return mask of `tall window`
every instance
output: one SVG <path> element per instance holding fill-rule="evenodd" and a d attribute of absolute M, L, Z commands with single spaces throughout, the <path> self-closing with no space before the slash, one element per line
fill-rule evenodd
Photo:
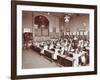
<path fill-rule="evenodd" d="M 49 21 L 45 16 L 39 15 L 40 16 L 36 16 L 34 22 L 37 26 L 37 30 L 40 30 L 35 33 L 38 34 L 37 32 L 38 32 L 42 35 L 39 36 L 48 36 L 49 32 Z"/>

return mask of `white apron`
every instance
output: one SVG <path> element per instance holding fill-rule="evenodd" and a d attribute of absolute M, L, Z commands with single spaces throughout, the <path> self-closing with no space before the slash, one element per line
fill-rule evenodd
<path fill-rule="evenodd" d="M 78 54 L 73 54 L 73 60 L 74 58 L 73 65 L 75 67 L 79 66 L 79 59 Z"/>
<path fill-rule="evenodd" d="M 55 53 L 53 55 L 53 59 L 56 60 L 57 60 L 57 55 L 59 55 L 58 50 L 59 52 L 59 49 L 55 49 Z"/>

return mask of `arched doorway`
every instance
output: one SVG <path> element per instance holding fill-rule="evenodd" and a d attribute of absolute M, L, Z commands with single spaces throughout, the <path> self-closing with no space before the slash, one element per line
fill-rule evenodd
<path fill-rule="evenodd" d="M 40 36 L 48 36 L 49 34 L 49 20 L 47 19 L 48 18 L 42 15 L 39 15 L 34 18 L 34 22 L 37 26 L 36 36 L 37 34 L 38 36 L 38 32 L 42 35 Z M 39 30 L 40 31 L 38 31 L 38 30 Z"/>

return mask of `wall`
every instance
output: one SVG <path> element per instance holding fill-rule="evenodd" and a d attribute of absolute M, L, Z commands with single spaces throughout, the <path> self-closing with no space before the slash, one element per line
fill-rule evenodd
<path fill-rule="evenodd" d="M 70 21 L 67 25 L 64 26 L 68 28 L 69 28 L 71 32 L 76 32 L 82 30 L 88 30 L 89 26 L 89 15 L 76 15 L 72 17 Z M 86 26 L 83 25 L 86 24 Z"/>
<path fill-rule="evenodd" d="M 49 35 L 52 36 L 53 35 L 54 37 L 53 30 L 54 28 L 57 30 L 55 31 L 59 33 L 59 17 L 54 16 L 50 14 L 49 16 L 48 13 L 35 12 L 33 14 L 33 25 L 34 25 L 34 18 L 39 15 L 45 16 L 49 21 Z M 33 27 L 34 27 L 34 26 L 33 26 Z"/>
<path fill-rule="evenodd" d="M 64 17 L 60 18 L 59 17 L 52 15 L 48 15 L 47 13 L 35 12 L 32 13 L 31 11 L 24 11 L 23 14 L 23 28 L 30 28 L 31 30 L 32 32 L 33 30 L 33 36 L 35 34 L 34 31 L 35 33 L 34 27 L 35 23 L 34 22 L 35 19 L 33 19 L 37 16 L 41 15 L 45 17 L 49 20 L 49 31 L 50 35 L 55 34 L 53 33 L 52 33 L 54 28 L 55 28 L 57 33 L 59 33 L 62 26 L 64 26 L 64 29 L 62 30 L 66 30 L 65 31 L 70 29 L 71 32 L 76 32 L 82 30 L 88 30 L 89 26 L 88 28 L 89 24 L 89 15 L 73 15 L 71 18 L 69 23 L 64 23 L 64 20 L 62 20 L 63 18 Z M 85 22 L 86 26 L 84 26 L 84 24 Z"/>
<path fill-rule="evenodd" d="M 26 28 L 30 28 L 33 33 L 33 36 L 35 36 L 35 34 L 39 34 L 41 35 L 41 29 L 40 31 L 36 31 L 34 27 L 36 27 L 34 25 L 36 24 L 34 22 L 36 21 L 34 21 L 36 16 L 42 15 L 43 16 L 47 18 L 49 22 L 49 35 L 52 37 L 59 37 L 60 34 L 58 33 L 60 32 L 59 27 L 60 27 L 59 24 L 59 17 L 55 16 L 50 14 L 49 16 L 48 13 L 34 12 L 33 13 L 30 11 L 24 11 L 23 14 L 23 23 L 22 21 L 23 25 L 23 29 Z M 55 28 L 55 33 L 53 33 L 54 30 L 53 29 Z M 35 32 L 36 32 L 37 33 L 35 33 Z M 58 34 L 55 34 L 56 33 Z"/>
<path fill-rule="evenodd" d="M 23 30 L 25 28 L 29 28 L 31 31 L 32 33 L 32 12 L 31 11 L 25 12 L 27 11 L 23 11 L 22 14 L 23 14 L 22 17 L 23 21 L 22 19 L 22 24 Z"/>
<path fill-rule="evenodd" d="M 56 28 L 56 32 L 59 32 L 59 18 L 55 16 L 52 15 L 49 15 L 45 13 L 33 12 L 33 18 L 32 18 L 32 12 L 31 11 L 25 11 L 23 12 L 23 28 L 29 28 L 32 29 L 32 26 L 34 27 L 34 18 L 39 15 L 45 16 L 49 20 L 49 32 L 53 32 L 53 28 L 55 27 Z M 32 25 L 32 21 L 33 21 L 33 25 Z M 33 19 L 33 20 L 32 20 Z"/>

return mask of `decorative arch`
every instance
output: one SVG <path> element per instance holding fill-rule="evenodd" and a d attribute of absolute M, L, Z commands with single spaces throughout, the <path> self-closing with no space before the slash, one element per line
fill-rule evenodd
<path fill-rule="evenodd" d="M 48 36 L 49 34 L 49 20 L 47 19 L 48 18 L 42 15 L 38 15 L 34 17 L 34 24 L 38 25 L 37 26 L 36 30 L 35 31 L 35 35 L 38 36 Z"/>
<path fill-rule="evenodd" d="M 39 26 L 37 27 L 39 28 L 44 27 L 42 28 L 48 29 L 49 27 L 49 20 L 47 19 L 48 18 L 42 15 L 39 15 L 34 18 L 34 23 Z"/>

